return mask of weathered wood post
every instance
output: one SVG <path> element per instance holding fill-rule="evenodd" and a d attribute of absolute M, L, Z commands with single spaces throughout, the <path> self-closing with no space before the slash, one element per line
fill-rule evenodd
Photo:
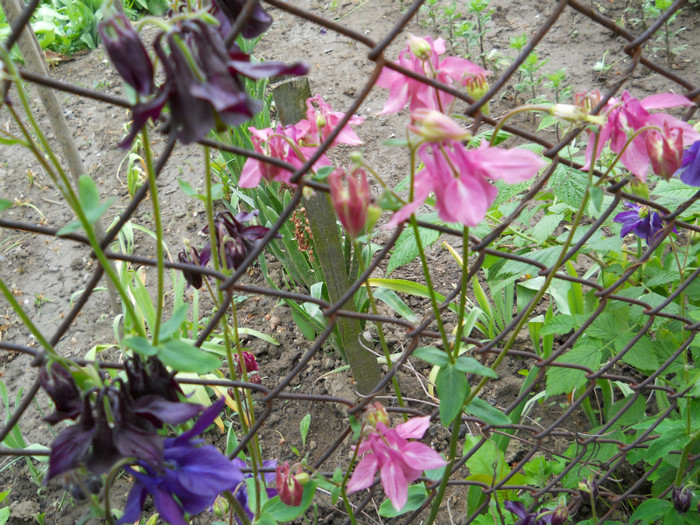
<path fill-rule="evenodd" d="M 314 242 L 314 252 L 323 271 L 323 277 L 327 287 L 330 301 L 335 304 L 350 286 L 336 220 L 336 216 L 328 194 L 324 192 L 317 192 L 312 197 L 304 200 L 307 214 Z M 375 356 L 364 348 L 360 342 L 361 325 L 358 319 L 339 317 L 337 321 L 341 337 L 341 343 L 344 350 L 358 390 L 362 394 L 367 394 L 375 387 L 381 378 L 380 370 Z M 273 87 L 273 94 L 282 126 L 292 125 L 306 117 L 306 100 L 312 96 L 308 78 L 294 78 L 280 83 Z M 346 310 L 355 311 L 354 301 L 350 299 L 341 307 Z"/>

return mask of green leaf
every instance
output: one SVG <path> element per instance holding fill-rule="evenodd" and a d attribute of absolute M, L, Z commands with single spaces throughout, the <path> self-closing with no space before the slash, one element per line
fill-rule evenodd
<path fill-rule="evenodd" d="M 310 426 L 311 414 L 307 413 L 300 422 L 300 432 L 302 440 L 303 447 L 307 446 L 306 445 L 306 439 Z"/>
<path fill-rule="evenodd" d="M 187 304 L 182 304 L 174 309 L 172 316 L 169 320 L 161 325 L 159 335 L 159 339 L 164 340 L 169 339 L 176 334 L 185 321 L 187 316 L 188 308 Z"/>
<path fill-rule="evenodd" d="M 457 369 L 454 365 L 449 364 L 439 370 L 436 380 L 436 388 L 440 401 L 439 410 L 441 423 L 446 426 L 448 425 L 461 413 L 464 400 L 469 389 L 465 374 Z"/>
<path fill-rule="evenodd" d="M 0 211 L 3 211 L 13 206 L 14 205 L 13 201 L 12 201 L 5 199 L 0 198 Z"/>
<path fill-rule="evenodd" d="M 371 278 L 367 281 L 371 286 L 378 287 L 383 287 L 398 292 L 405 293 L 419 297 L 430 298 L 430 289 L 426 286 L 412 281 L 401 279 L 389 279 Z M 440 302 L 444 302 L 445 298 L 444 296 L 434 291 L 436 299 Z M 457 306 L 452 302 L 448 307 L 453 312 L 457 313 Z"/>
<path fill-rule="evenodd" d="M 132 336 L 134 337 L 129 337 L 122 340 L 122 344 L 131 349 L 135 352 L 141 355 L 146 356 L 151 356 L 156 355 L 158 351 L 158 347 L 154 347 L 151 342 L 144 338 L 139 336 Z"/>
<path fill-rule="evenodd" d="M 492 425 L 509 425 L 512 423 L 509 417 L 499 410 L 491 405 L 483 399 L 476 397 L 465 407 L 465 412 L 473 415 L 485 422 Z"/>
<path fill-rule="evenodd" d="M 312 178 L 315 180 L 321 182 L 325 182 L 325 181 L 331 173 L 335 170 L 335 166 L 325 166 L 319 169 L 318 168 L 317 174 Z"/>
<path fill-rule="evenodd" d="M 113 198 L 100 205 L 99 193 L 95 182 L 88 175 L 82 175 L 79 179 L 78 187 L 79 193 L 79 202 L 88 223 L 92 226 L 108 208 L 112 204 Z M 82 228 L 80 221 L 76 220 L 62 227 L 57 233 L 58 236 L 74 233 Z"/>
<path fill-rule="evenodd" d="M 418 321 L 418 317 L 414 313 L 396 293 L 390 290 L 379 287 L 374 292 L 374 297 L 380 300 L 386 304 L 402 317 L 410 322 L 415 323 Z"/>
<path fill-rule="evenodd" d="M 405 139 L 397 138 L 392 138 L 384 141 L 382 144 L 386 146 L 394 146 L 407 147 L 409 142 Z"/>
<path fill-rule="evenodd" d="M 394 270 L 415 260 L 419 255 L 416 239 L 413 228 L 406 228 L 398 238 L 393 251 L 391 255 L 387 266 L 386 275 L 390 275 Z M 441 232 L 435 230 L 424 228 L 418 228 L 422 245 L 425 247 L 433 244 L 439 239 Z M 440 222 L 436 213 L 433 213 L 417 217 L 417 219 L 436 224 Z"/>
<path fill-rule="evenodd" d="M 413 356 L 423 360 L 431 364 L 443 367 L 447 366 L 449 362 L 448 354 L 444 351 L 435 347 L 419 347 L 413 352 Z"/>
<path fill-rule="evenodd" d="M 603 201 L 603 191 L 600 187 L 596 186 L 589 186 L 589 192 L 590 196 L 592 205 L 593 205 L 596 212 L 600 212 Z"/>
<path fill-rule="evenodd" d="M 561 335 L 569 333 L 575 326 L 575 320 L 573 316 L 557 315 L 546 321 L 546 322 L 540 331 L 540 335 L 544 336 L 545 335 L 557 334 Z"/>
<path fill-rule="evenodd" d="M 274 520 L 284 522 L 293 520 L 300 516 L 308 508 L 312 501 L 316 490 L 316 484 L 312 479 L 305 487 L 300 505 L 295 507 L 286 505 L 281 501 L 278 495 L 266 502 L 263 508 L 263 514 L 268 516 Z"/>
<path fill-rule="evenodd" d="M 630 523 L 634 523 L 637 519 L 645 523 L 651 523 L 662 517 L 668 510 L 672 509 L 672 504 L 669 500 L 650 499 L 643 502 L 634 512 L 630 519 Z"/>
<path fill-rule="evenodd" d="M 683 449 L 690 441 L 690 437 L 687 433 L 685 427 L 681 424 L 677 424 L 665 429 L 663 433 L 657 438 L 650 442 L 646 453 L 643 459 L 650 465 L 668 454 L 672 451 Z M 679 420 L 672 423 L 681 423 Z"/>
<path fill-rule="evenodd" d="M 428 496 L 424 483 L 419 484 L 408 487 L 408 497 L 405 505 L 399 510 L 395 509 L 391 501 L 387 499 L 380 505 L 379 512 L 380 516 L 389 518 L 399 516 L 415 510 L 419 508 L 424 503 Z"/>
<path fill-rule="evenodd" d="M 456 360 L 455 366 L 458 370 L 464 373 L 469 373 L 492 378 L 498 378 L 497 372 L 488 367 L 483 365 L 474 358 L 463 355 Z"/>
<path fill-rule="evenodd" d="M 585 371 L 563 367 L 552 366 L 548 369 L 546 373 L 547 380 L 546 385 L 546 396 L 549 397 L 559 394 L 567 394 L 580 387 L 586 383 Z M 576 344 L 573 349 L 556 359 L 557 363 L 569 363 L 584 366 L 594 371 L 599 367 L 601 360 L 601 352 L 598 344 L 591 340 L 585 340 Z"/>
<path fill-rule="evenodd" d="M 160 344 L 158 354 L 159 358 L 166 364 L 178 371 L 189 372 L 204 374 L 220 367 L 222 362 L 218 358 L 211 354 L 185 342 L 177 339 L 171 339 Z"/>

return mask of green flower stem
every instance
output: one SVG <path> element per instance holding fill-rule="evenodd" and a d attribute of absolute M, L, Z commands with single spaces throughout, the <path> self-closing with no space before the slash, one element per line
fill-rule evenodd
<path fill-rule="evenodd" d="M 382 349 L 389 368 L 393 366 L 390 352 L 387 345 L 382 322 L 376 322 L 376 324 Z M 370 303 L 371 308 L 374 315 L 379 315 L 374 296 L 370 285 L 368 281 L 365 281 L 364 285 L 366 289 Z M 397 398 L 399 406 L 403 408 L 405 406 L 399 384 L 395 374 L 391 379 Z M 360 256 L 357 256 L 360 268 L 360 273 L 362 273 L 366 270 L 359 243 L 353 240 L 353 250 L 356 255 L 359 251 Z M 403 414 L 404 421 L 408 420 L 407 414 Z"/>
<path fill-rule="evenodd" d="M 656 126 L 645 126 L 634 132 L 634 133 L 629 137 L 621 150 L 616 156 L 611 164 L 603 176 L 599 178 L 595 185 L 599 186 L 608 180 L 608 178 L 613 169 L 621 159 L 626 150 L 637 137 L 646 131 L 653 130 L 662 133 L 663 131 Z M 590 166 L 593 167 L 595 163 L 593 161 Z M 596 149 L 597 147 L 598 137 L 596 139 Z"/>
<path fill-rule="evenodd" d="M 538 106 L 532 105 L 523 105 L 518 107 L 517 107 L 505 114 L 499 121 L 493 131 L 489 144 L 490 148 L 494 146 L 498 135 L 498 133 L 508 119 L 520 113 L 538 109 Z"/>
<path fill-rule="evenodd" d="M 27 142 L 30 149 L 77 216 L 87 236 L 92 249 L 107 276 L 113 283 L 129 316 L 130 316 L 139 335 L 146 338 L 146 333 L 144 328 L 136 322 L 137 317 L 128 295 L 124 289 L 118 276 L 103 251 L 93 228 L 87 219 L 76 195 L 65 173 L 51 150 L 45 137 L 33 117 L 21 85 L 19 83 L 17 91 L 30 121 L 35 127 L 35 132 L 47 154 L 55 165 L 51 166 L 42 152 L 38 148 L 29 132 L 22 122 L 17 113 L 11 105 L 5 105 L 11 113 L 15 122 L 20 128 Z M 4 54 L 0 47 L 0 57 Z"/>
<path fill-rule="evenodd" d="M 455 418 L 452 424 L 448 463 L 445 467 L 444 473 L 438 489 L 438 492 L 431 506 L 431 511 L 425 525 L 430 525 L 435 521 L 441 503 L 444 498 L 446 488 L 455 461 L 460 427 L 461 423 L 461 417 L 459 416 Z"/>
<path fill-rule="evenodd" d="M 436 295 L 433 286 L 428 265 L 423 246 L 422 244 L 415 214 L 412 214 L 410 220 L 411 225 L 413 229 L 420 258 L 430 298 L 431 303 L 439 331 L 441 335 L 445 351 L 450 359 L 450 363 L 454 363 L 454 359 L 449 350 L 450 346 L 446 331 L 441 317 Z M 410 189 L 409 202 L 414 201 L 414 186 L 417 149 L 420 143 L 410 146 Z"/>
<path fill-rule="evenodd" d="M 109 525 L 114 525 L 114 521 L 112 517 L 110 495 L 110 489 L 121 469 L 130 463 L 134 462 L 134 458 L 123 458 L 112 467 L 107 476 L 105 481 L 104 492 L 105 521 Z"/>
<path fill-rule="evenodd" d="M 230 505 L 237 517 L 243 525 L 250 525 L 251 523 L 249 519 L 245 510 L 237 499 L 232 495 L 230 491 L 227 491 L 222 494 L 226 500 Z"/>
<path fill-rule="evenodd" d="M 156 238 L 157 282 L 156 307 L 155 321 L 152 334 L 153 340 L 152 345 L 157 347 L 161 321 L 162 323 L 164 295 L 164 264 L 163 231 L 159 203 L 156 176 L 153 164 L 152 153 L 147 130 L 147 125 L 142 129 L 142 140 L 144 149 L 146 169 L 150 187 L 151 200 L 153 209 Z"/>
<path fill-rule="evenodd" d="M 62 360 L 61 356 L 56 352 L 52 346 L 24 311 L 2 278 L 0 278 L 0 290 L 16 314 L 48 354 L 54 359 Z"/>
<path fill-rule="evenodd" d="M 353 525 L 357 525 L 356 519 L 347 495 L 346 488 L 347 483 L 354 466 L 357 460 L 359 446 L 364 436 L 365 423 L 364 421 L 360 430 L 358 442 L 353 451 L 353 455 L 351 459 L 350 464 L 345 474 L 340 486 L 341 490 L 341 495 L 345 506 Z"/>
<path fill-rule="evenodd" d="M 469 252 L 469 228 L 465 226 L 463 229 L 462 275 L 460 295 L 458 311 L 456 332 L 453 352 L 453 356 L 456 361 L 459 357 L 459 351 L 461 346 L 466 304 L 466 295 L 468 282 L 469 266 L 468 262 Z"/>
<path fill-rule="evenodd" d="M 205 194 L 206 200 L 205 205 L 207 216 L 211 251 L 213 264 L 216 271 L 221 271 L 219 258 L 222 252 L 217 248 L 217 241 L 214 220 L 212 192 L 212 180 L 210 150 L 209 146 L 203 146 L 205 169 Z M 257 435 L 255 435 L 248 448 L 251 459 L 251 467 L 253 471 L 253 478 L 257 493 L 255 515 L 260 516 L 260 496 L 261 490 L 258 472 L 258 465 L 262 465 L 262 455 Z M 239 414 L 243 432 L 247 433 L 249 429 L 248 418 L 254 423 L 254 414 L 252 408 L 252 398 L 250 391 L 246 390 L 246 404 L 241 398 L 239 390 L 234 387 L 233 392 L 234 400 Z M 223 331 L 227 362 L 232 380 L 238 380 L 237 370 L 234 359 L 229 330 L 228 315 L 224 315 L 223 320 Z M 232 301 L 234 324 L 233 338 L 234 344 L 237 349 L 239 360 L 242 364 L 241 368 L 244 372 L 244 380 L 248 381 L 239 338 L 235 302 Z M 223 304 L 223 291 L 217 287 L 218 305 Z"/>
<path fill-rule="evenodd" d="M 557 271 L 563 263 L 567 252 L 573 241 L 574 235 L 583 217 L 590 195 L 590 183 L 592 180 L 595 163 L 595 159 L 593 159 L 589 171 L 589 183 L 587 186 L 566 240 L 563 245 L 559 257 L 548 274 L 542 287 L 538 290 L 526 309 L 523 313 L 520 320 L 513 329 L 510 337 L 497 357 L 491 367 L 494 371 L 498 367 L 515 341 L 521 329 L 528 320 L 530 314 L 547 291 Z M 487 377 L 483 377 L 471 392 L 466 402 L 467 406 L 480 392 L 490 379 Z M 594 151 L 596 151 L 600 134 L 596 132 L 594 144 Z"/>

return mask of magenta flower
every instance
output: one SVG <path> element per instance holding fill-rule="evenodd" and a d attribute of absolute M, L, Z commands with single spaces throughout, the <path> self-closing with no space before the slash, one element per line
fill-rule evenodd
<path fill-rule="evenodd" d="M 308 474 L 304 473 L 301 464 L 298 463 L 291 468 L 286 460 L 283 465 L 278 465 L 276 469 L 276 488 L 282 502 L 287 505 L 292 506 L 299 506 L 302 500 L 304 489 L 304 484 L 309 478 Z"/>
<path fill-rule="evenodd" d="M 469 138 L 470 134 L 450 118 L 443 113 L 425 108 L 417 108 L 411 115 L 411 122 L 408 127 L 409 130 L 429 142 L 442 142 L 447 140 L 460 141 Z"/>
<path fill-rule="evenodd" d="M 446 222 L 457 222 L 467 226 L 475 226 L 481 222 L 499 191 L 488 181 L 501 179 L 508 183 L 518 183 L 533 177 L 546 163 L 533 152 L 521 149 L 507 150 L 489 146 L 484 142 L 478 149 L 468 150 L 458 141 L 445 141 L 441 143 L 425 143 L 419 149 L 418 154 L 426 167 L 415 175 L 414 190 L 414 200 L 395 213 L 388 224 L 390 228 L 405 220 L 434 192 L 440 219 Z"/>
<path fill-rule="evenodd" d="M 261 380 L 259 370 L 259 366 L 254 354 L 246 351 L 242 351 L 243 359 L 243 364 L 248 375 L 248 379 L 251 383 L 260 384 Z M 240 359 L 238 354 L 234 354 L 234 360 L 239 374 L 243 375 L 243 369 L 241 365 Z"/>
<path fill-rule="evenodd" d="M 663 132 L 659 132 L 652 130 L 648 131 L 645 136 L 647 151 L 651 164 L 653 173 L 668 180 L 681 166 L 683 154 L 683 130 L 680 128 L 669 128 L 668 122 L 664 122 Z"/>
<path fill-rule="evenodd" d="M 347 492 L 350 494 L 370 487 L 374 481 L 375 474 L 379 469 L 381 482 L 385 492 L 395 509 L 400 510 L 406 503 L 409 484 L 416 480 L 424 470 L 432 470 L 443 466 L 447 463 L 439 454 L 426 445 L 416 441 L 407 441 L 411 439 L 421 439 L 430 424 L 429 416 L 412 419 L 393 428 L 389 428 L 380 421 L 370 433 L 364 437 L 358 448 L 358 454 L 363 456 L 356 468 L 347 486 Z"/>
<path fill-rule="evenodd" d="M 325 102 L 319 94 L 306 100 L 307 110 L 306 116 L 310 126 L 310 134 L 318 138 L 317 142 L 323 142 L 337 126 L 337 123 L 343 118 L 345 114 L 341 112 L 332 111 L 330 105 Z M 352 128 L 346 125 L 336 138 L 333 144 L 334 146 L 338 144 L 357 145 L 362 144 L 362 140 L 358 137 Z M 359 125 L 364 122 L 364 118 L 354 114 L 349 120 L 348 124 L 355 125 Z"/>
<path fill-rule="evenodd" d="M 253 145 L 256 152 L 285 162 L 297 169 L 304 165 L 307 159 L 313 155 L 319 145 L 328 137 L 344 114 L 340 112 L 336 112 L 317 94 L 307 100 L 307 119 L 303 119 L 296 124 L 284 128 L 279 124 L 275 130 L 271 128 L 261 129 L 249 128 Z M 291 172 L 285 169 L 260 160 L 249 158 L 244 165 L 239 181 L 239 187 L 256 187 L 263 178 L 269 182 L 273 180 L 290 184 Z M 347 126 L 337 136 L 332 146 L 340 144 L 357 145 L 363 143 L 351 127 Z M 323 154 L 311 168 L 316 171 L 332 162 Z M 348 120 L 350 125 L 360 125 L 365 119 L 355 115 Z"/>
<path fill-rule="evenodd" d="M 668 130 L 668 135 L 682 135 L 683 146 L 687 147 L 700 138 L 700 134 L 691 125 L 665 113 L 649 113 L 650 110 L 694 105 L 691 101 L 683 96 L 670 93 L 657 94 L 638 100 L 625 91 L 620 99 L 614 98 L 609 100 L 603 113 L 607 115 L 607 123 L 601 128 L 597 151 L 595 153 L 597 159 L 605 144 L 609 141 L 611 150 L 617 154 L 622 153 L 620 160 L 625 167 L 643 183 L 646 179 L 650 163 L 650 157 L 647 149 L 646 136 L 650 131 L 642 132 L 622 151 L 631 135 L 645 127 L 650 126 Z M 594 134 L 590 132 L 584 169 L 588 169 L 594 154 Z"/>
<path fill-rule="evenodd" d="M 484 91 L 485 79 L 490 73 L 477 65 L 463 58 L 451 57 L 439 58 L 446 51 L 444 39 L 433 40 L 429 37 L 420 38 L 410 35 L 408 46 L 399 55 L 398 64 L 403 67 L 418 74 L 438 81 L 453 87 L 466 87 L 468 92 L 476 96 Z M 453 100 L 453 96 L 437 90 L 422 82 L 415 80 L 388 68 L 384 68 L 376 85 L 389 90 L 389 97 L 380 114 L 386 114 L 398 112 L 408 104 L 411 111 L 422 108 L 445 111 Z"/>
<path fill-rule="evenodd" d="M 354 240 L 361 233 L 366 223 L 368 214 L 368 207 L 370 203 L 371 194 L 365 171 L 361 169 L 356 169 L 349 173 L 344 168 L 338 168 L 329 177 L 331 201 L 342 224 L 349 236 Z"/>

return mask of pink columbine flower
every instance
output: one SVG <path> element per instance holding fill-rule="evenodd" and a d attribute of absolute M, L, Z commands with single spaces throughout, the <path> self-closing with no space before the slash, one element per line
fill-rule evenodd
<path fill-rule="evenodd" d="M 470 137 L 469 133 L 446 115 L 438 111 L 432 110 L 425 108 L 420 108 L 411 113 L 411 122 L 407 128 L 429 142 L 441 142 L 446 140 L 459 141 Z"/>
<path fill-rule="evenodd" d="M 481 222 L 497 195 L 497 189 L 488 180 L 503 180 L 508 183 L 517 183 L 532 178 L 546 164 L 544 160 L 533 152 L 522 149 L 514 149 L 508 150 L 490 146 L 484 141 L 478 149 L 467 150 L 464 145 L 457 141 L 446 141 L 442 143 L 425 143 L 418 149 L 418 154 L 426 167 L 416 174 L 414 184 L 414 200 L 393 215 L 387 226 L 392 227 L 406 220 L 434 191 L 440 219 L 446 222 L 456 222 L 468 226 L 475 226 Z"/>
<path fill-rule="evenodd" d="M 430 424 L 429 416 L 412 419 L 393 428 L 389 428 L 379 420 L 376 424 L 376 428 L 364 437 L 358 448 L 358 454 L 363 456 L 356 468 L 347 486 L 347 492 L 351 494 L 369 487 L 373 484 L 375 474 L 379 469 L 381 482 L 385 492 L 395 509 L 400 510 L 406 503 L 409 484 L 416 480 L 424 470 L 432 470 L 443 466 L 447 463 L 439 454 L 425 444 L 408 439 L 421 439 Z"/>
<path fill-rule="evenodd" d="M 318 143 L 324 141 L 337 126 L 337 123 L 343 118 L 345 114 L 341 112 L 332 111 L 330 105 L 325 102 L 320 95 L 317 95 L 306 100 L 307 110 L 306 116 L 310 126 L 310 133 L 315 136 L 319 137 Z M 358 115 L 354 115 L 349 119 L 348 123 L 338 135 L 333 143 L 334 146 L 338 144 L 357 145 L 362 144 L 362 140 L 357 135 L 353 129 L 348 125 L 358 125 L 364 123 L 364 118 Z"/>
<path fill-rule="evenodd" d="M 420 38 L 410 35 L 408 45 L 399 55 L 398 61 L 399 65 L 418 74 L 454 87 L 465 86 L 470 94 L 483 91 L 486 78 L 490 73 L 479 66 L 463 58 L 451 57 L 439 58 L 446 51 L 444 39 L 433 40 L 429 37 Z M 419 108 L 424 108 L 443 111 L 447 109 L 454 97 L 419 81 L 385 67 L 375 85 L 390 90 L 389 97 L 380 114 L 386 114 L 398 112 L 408 104 L 412 112 Z"/>
<path fill-rule="evenodd" d="M 361 169 L 355 169 L 349 173 L 344 168 L 337 168 L 329 177 L 330 193 L 332 203 L 341 223 L 350 237 L 354 240 L 361 233 L 367 221 L 368 209 L 371 198 L 370 190 L 365 171 Z"/>
<path fill-rule="evenodd" d="M 276 487 L 281 501 L 285 504 L 291 506 L 300 506 L 303 497 L 304 486 L 309 480 L 309 475 L 303 472 L 301 464 L 296 464 L 290 468 L 289 464 L 286 460 L 283 465 L 278 465 L 276 469 Z"/>
<path fill-rule="evenodd" d="M 681 166 L 684 148 L 683 147 L 683 129 L 679 128 L 670 128 L 667 122 L 665 121 L 661 133 L 652 129 L 647 132 L 645 137 L 647 152 L 650 160 L 653 173 L 668 180 Z"/>
<path fill-rule="evenodd" d="M 657 94 L 638 100 L 625 91 L 619 100 L 615 97 L 609 100 L 603 113 L 607 115 L 607 123 L 601 128 L 595 157 L 599 156 L 605 144 L 609 141 L 611 150 L 620 155 L 631 134 L 647 126 L 655 126 L 662 129 L 667 129 L 669 134 L 682 134 L 683 148 L 700 139 L 700 134 L 690 125 L 666 113 L 650 113 L 651 110 L 694 105 L 691 101 L 683 96 L 670 93 Z M 638 179 L 645 183 L 650 163 L 650 159 L 646 141 L 647 130 L 638 136 L 627 146 L 620 159 L 623 165 Z M 589 169 L 594 153 L 594 133 L 590 132 L 588 145 L 586 151 L 586 164 L 583 169 Z"/>

